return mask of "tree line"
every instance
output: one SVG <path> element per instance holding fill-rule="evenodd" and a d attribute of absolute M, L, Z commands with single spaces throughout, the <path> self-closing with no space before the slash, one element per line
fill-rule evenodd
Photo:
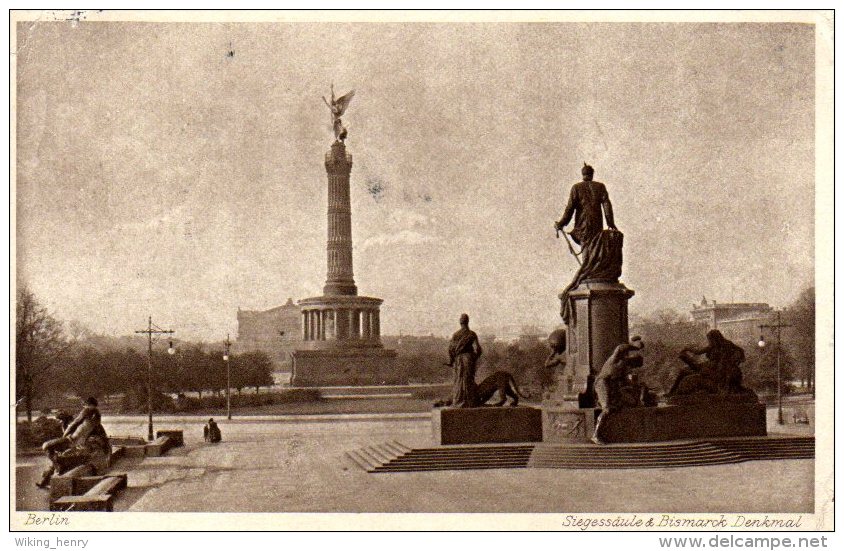
<path fill-rule="evenodd" d="M 641 336 L 646 344 L 645 352 L 644 383 L 661 392 L 669 389 L 681 364 L 678 359 L 681 349 L 693 345 L 705 345 L 707 326 L 692 321 L 673 310 L 663 310 L 643 319 L 631 327 L 630 331 Z M 787 392 L 792 391 L 791 382 L 797 380 L 806 389 L 814 392 L 815 376 L 815 296 L 813 287 L 809 287 L 802 292 L 794 302 L 782 311 L 782 322 L 790 327 L 782 330 L 782 341 L 779 351 L 782 391 Z M 744 350 L 746 359 L 741 366 L 744 385 L 758 392 L 775 393 L 777 388 L 777 341 L 770 332 L 764 334 L 766 345 L 763 349 L 758 346 L 759 338 L 764 335 L 761 329 L 739 338 L 728 337 Z"/>
<path fill-rule="evenodd" d="M 76 324 L 64 324 L 53 317 L 28 288 L 22 286 L 17 293 L 16 316 L 16 395 L 19 407 L 25 411 L 29 420 L 37 403 L 56 399 L 64 394 L 104 397 L 121 394 L 145 402 L 147 393 L 149 355 L 119 338 L 88 334 Z M 154 394 L 196 392 L 201 396 L 203 392 L 219 393 L 226 389 L 226 366 L 222 352 L 202 343 L 178 343 L 174 355 L 155 349 L 152 355 L 152 387 Z M 263 351 L 229 355 L 231 387 L 239 392 L 249 388 L 259 389 L 273 384 L 271 360 Z"/>
<path fill-rule="evenodd" d="M 37 399 L 67 393 L 83 396 L 133 395 L 145 401 L 147 380 L 147 352 L 139 339 L 91 335 L 74 323 L 65 324 L 55 319 L 25 286 L 18 290 L 16 308 L 16 352 L 17 402 L 30 418 Z M 643 382 L 656 391 L 669 389 L 680 366 L 678 356 L 683 347 L 705 343 L 706 327 L 674 311 L 664 310 L 645 318 L 631 327 L 631 334 L 639 334 L 646 342 Z M 153 390 L 157 393 L 209 392 L 218 393 L 226 388 L 226 367 L 220 350 L 201 343 L 178 343 L 176 354 L 172 356 L 161 350 L 153 350 Z M 783 345 L 780 351 L 783 390 L 788 391 L 788 382 L 797 379 L 812 391 L 815 383 L 815 303 L 814 288 L 809 287 L 783 313 L 782 321 L 791 326 L 783 331 Z M 496 370 L 510 371 L 519 383 L 535 392 L 549 389 L 554 383 L 556 373 L 543 367 L 549 351 L 543 339 L 522 339 L 515 344 L 482 337 L 483 355 L 478 366 L 477 380 Z M 391 374 L 395 380 L 422 383 L 446 383 L 452 380 L 452 370 L 445 365 L 449 340 L 444 337 L 384 337 L 385 346 L 398 348 L 399 354 L 395 372 Z M 761 392 L 775 392 L 777 383 L 776 342 L 768 333 L 766 346 L 760 350 L 756 337 L 735 341 L 745 350 L 746 360 L 742 367 L 745 386 Z M 273 383 L 271 361 L 263 352 L 251 352 L 230 356 L 231 386 L 239 392 L 247 388 L 259 389 Z"/>

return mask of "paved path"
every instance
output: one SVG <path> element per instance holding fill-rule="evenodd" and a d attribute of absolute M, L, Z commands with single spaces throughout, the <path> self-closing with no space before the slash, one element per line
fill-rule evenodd
<path fill-rule="evenodd" d="M 156 429 L 184 429 L 186 445 L 161 458 L 123 459 L 115 469 L 129 474 L 129 487 L 114 504 L 117 511 L 388 512 L 805 512 L 813 510 L 813 460 L 759 461 L 730 465 L 685 468 L 602 471 L 584 470 L 525 469 L 381 474 L 367 474 L 344 456 L 346 450 L 395 439 L 411 447 L 433 446 L 428 416 L 397 416 L 387 419 L 341 416 L 332 420 L 298 418 L 296 424 L 285 419 L 219 419 L 224 441 L 215 445 L 202 442 L 202 418 L 178 418 L 156 419 Z M 19 510 L 46 509 L 46 494 L 33 486 L 43 458 L 17 458 L 18 506 Z M 105 418 L 106 429 L 113 435 L 145 435 L 147 421 L 142 417 Z"/>

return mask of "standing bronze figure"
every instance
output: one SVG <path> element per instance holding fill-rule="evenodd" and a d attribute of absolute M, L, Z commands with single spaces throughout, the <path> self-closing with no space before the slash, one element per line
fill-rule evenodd
<path fill-rule="evenodd" d="M 463 408 L 476 407 L 479 403 L 475 375 L 478 357 L 483 353 L 476 333 L 469 328 L 469 316 L 465 313 L 460 316 L 460 328 L 452 337 L 449 348 L 450 365 L 454 368 L 454 381 L 450 406 Z"/>
<path fill-rule="evenodd" d="M 588 280 L 617 281 L 621 274 L 623 235 L 616 227 L 612 207 L 605 184 L 593 180 L 594 169 L 585 162 L 582 171 L 582 181 L 572 186 L 568 202 L 562 217 L 555 225 L 558 236 L 571 221 L 574 216 L 574 227 L 569 233 L 573 241 L 581 247 L 581 253 L 572 253 L 581 256 L 580 267 L 572 281 L 559 295 L 563 320 L 568 326 L 571 315 L 568 294 L 582 282 Z M 604 218 L 609 229 L 604 230 Z"/>

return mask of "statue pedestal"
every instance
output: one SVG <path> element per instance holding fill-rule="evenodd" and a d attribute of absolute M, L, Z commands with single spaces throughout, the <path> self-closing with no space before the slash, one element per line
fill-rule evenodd
<path fill-rule="evenodd" d="M 440 408 L 435 408 L 432 412 L 432 424 L 434 440 L 438 445 L 500 443 L 542 442 L 542 414 L 540 409 L 531 407 L 519 406 L 515 407 Z"/>
<path fill-rule="evenodd" d="M 589 443 L 594 432 L 597 416 L 600 411 L 593 408 L 578 408 L 572 405 L 544 403 L 542 409 L 543 441 L 557 443 Z"/>
<path fill-rule="evenodd" d="M 602 424 L 602 437 L 608 443 L 627 443 L 731 437 L 766 436 L 766 406 L 761 403 L 717 401 L 707 403 L 700 403 L 692 405 L 676 405 L 622 409 L 608 414 Z"/>
<path fill-rule="evenodd" d="M 720 399 L 716 396 L 709 396 L 704 399 L 683 404 L 654 407 L 636 407 L 621 409 L 607 415 L 602 424 L 602 438 L 607 443 L 640 443 L 679 440 L 736 437 L 767 436 L 765 405 L 756 401 L 733 397 Z M 601 411 L 599 408 L 579 408 L 563 405 L 543 404 L 543 441 L 564 444 L 588 443 L 593 435 L 597 418 Z"/>
<path fill-rule="evenodd" d="M 395 371 L 397 354 L 395 350 L 367 347 L 347 347 L 331 349 L 299 350 L 293 352 L 293 372 L 290 386 L 299 387 L 380 385 L 389 384 L 408 384 L 405 376 Z"/>
<path fill-rule="evenodd" d="M 627 301 L 634 295 L 634 291 L 629 289 L 618 281 L 602 280 L 586 280 L 568 294 L 568 300 L 572 301 L 572 313 L 567 332 L 566 370 L 560 385 L 551 400 L 576 403 L 580 407 L 594 407 L 594 400 L 592 382 L 615 347 L 629 341 Z"/>

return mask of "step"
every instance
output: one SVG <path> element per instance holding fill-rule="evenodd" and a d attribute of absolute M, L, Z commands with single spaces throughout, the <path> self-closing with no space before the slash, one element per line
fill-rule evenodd
<path fill-rule="evenodd" d="M 370 453 L 366 449 L 363 448 L 356 450 L 357 454 L 361 457 L 370 465 L 374 468 L 375 467 L 383 464 L 383 461 L 382 461 Z"/>
<path fill-rule="evenodd" d="M 664 462 L 694 460 L 706 460 L 711 458 L 732 457 L 738 457 L 741 455 L 726 451 L 714 451 L 710 453 L 680 456 L 660 456 L 638 457 L 622 457 L 610 458 L 597 456 L 589 457 L 575 456 L 564 454 L 535 454 L 531 456 L 534 460 L 552 460 L 556 459 L 570 461 L 595 462 L 613 463 L 640 462 Z"/>
<path fill-rule="evenodd" d="M 523 457 L 501 458 L 451 458 L 440 460 L 415 461 L 411 460 L 405 461 L 394 461 L 384 464 L 393 466 L 422 465 L 445 465 L 449 464 L 470 463 L 527 463 L 530 459 L 528 455 Z"/>
<path fill-rule="evenodd" d="M 382 463 L 390 461 L 393 457 L 393 454 L 386 453 L 382 450 L 375 446 L 368 446 L 362 449 L 377 459 L 377 461 Z"/>
<path fill-rule="evenodd" d="M 447 465 L 470 464 L 520 464 L 527 465 L 530 458 L 526 457 L 520 458 L 496 459 L 485 459 L 469 458 L 460 460 L 434 461 L 417 462 L 413 461 L 391 462 L 384 465 L 392 467 L 425 466 Z"/>
<path fill-rule="evenodd" d="M 408 449 L 404 449 L 403 447 L 396 446 L 394 442 L 385 442 L 382 446 L 388 449 L 397 456 L 401 456 L 413 450 Z"/>
<path fill-rule="evenodd" d="M 412 451 L 412 448 L 409 447 L 396 440 L 392 440 L 390 443 L 398 449 L 403 450 L 405 454 L 406 453 Z"/>
<path fill-rule="evenodd" d="M 355 451 L 348 451 L 344 453 L 356 464 L 361 468 L 366 471 L 371 471 L 379 465 L 373 464 Z"/>
<path fill-rule="evenodd" d="M 398 452 L 385 443 L 381 443 L 374 446 L 376 448 L 382 453 L 389 457 L 390 460 L 394 459 L 397 457 L 404 455 L 404 452 Z"/>
<path fill-rule="evenodd" d="M 569 465 L 580 468 L 623 468 L 656 467 L 683 466 L 705 465 L 743 462 L 742 458 L 734 456 L 725 456 L 703 460 L 694 459 L 665 461 L 636 461 L 614 462 L 580 462 L 560 460 L 555 461 L 553 460 L 535 461 L 531 462 L 530 466 L 555 465 Z"/>
<path fill-rule="evenodd" d="M 359 448 L 354 450 L 356 454 L 366 461 L 369 465 L 377 465 L 382 462 L 364 449 L 366 448 Z"/>
<path fill-rule="evenodd" d="M 413 472 L 436 471 L 459 470 L 478 470 L 501 469 L 526 468 L 524 464 L 502 465 L 474 464 L 467 464 L 465 465 L 452 465 L 434 466 L 422 468 L 379 468 L 374 471 L 375 473 L 394 472 Z"/>
<path fill-rule="evenodd" d="M 554 454 L 563 453 L 574 456 L 593 457 L 605 457 L 609 458 L 616 457 L 645 457 L 658 456 L 662 457 L 683 456 L 706 453 L 723 450 L 724 448 L 711 446 L 679 451 L 673 450 L 669 451 L 661 450 L 654 450 L 645 452 L 625 453 L 608 453 L 603 450 L 598 449 L 587 451 L 574 450 L 567 448 L 538 448 L 533 452 L 536 454 Z"/>
<path fill-rule="evenodd" d="M 601 445 L 585 444 L 564 445 L 552 444 L 517 444 L 455 445 L 430 448 L 412 449 L 396 441 L 370 446 L 356 451 L 357 455 L 347 454 L 368 472 L 410 472 L 531 467 L 540 468 L 601 469 L 644 468 L 677 468 L 737 463 L 754 460 L 813 458 L 815 449 L 813 437 L 778 438 L 759 437 L 758 439 L 723 439 L 656 444 L 641 443 Z"/>
<path fill-rule="evenodd" d="M 793 449 L 800 450 L 815 450 L 815 445 L 790 445 L 788 446 L 717 446 L 723 449 L 746 451 L 768 451 L 789 450 Z"/>
<path fill-rule="evenodd" d="M 464 449 L 444 448 L 442 449 L 429 449 L 413 450 L 407 454 L 422 456 L 467 455 L 486 455 L 495 454 L 506 455 L 524 453 L 532 453 L 534 448 L 516 449 L 501 449 L 497 450 L 493 449 L 480 450 L 474 449 Z"/>
<path fill-rule="evenodd" d="M 390 462 L 403 462 L 414 461 L 419 462 L 465 460 L 502 460 L 524 458 L 528 458 L 532 455 L 529 453 L 523 453 L 521 454 L 482 454 L 465 455 L 453 454 L 438 456 L 417 456 L 413 454 L 408 454 L 394 459 Z"/>

